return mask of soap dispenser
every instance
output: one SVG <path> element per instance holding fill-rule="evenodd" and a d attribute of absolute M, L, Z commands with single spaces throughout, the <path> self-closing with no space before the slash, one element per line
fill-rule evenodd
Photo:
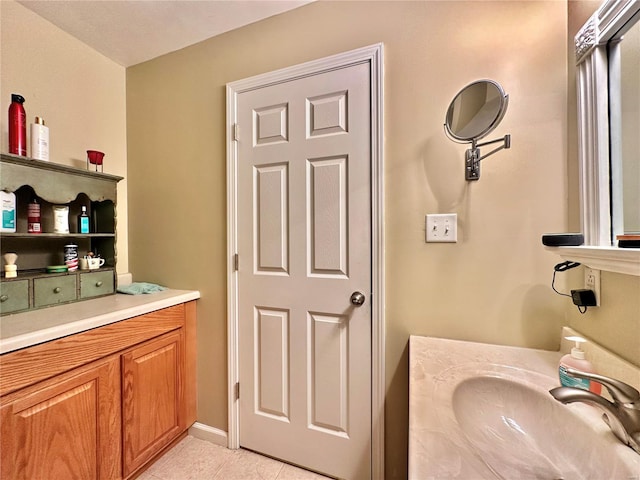
<path fill-rule="evenodd" d="M 601 390 L 601 384 L 587 379 L 573 377 L 566 372 L 567 367 L 587 373 L 596 373 L 591 363 L 585 357 L 585 352 L 580 348 L 580 344 L 587 342 L 584 338 L 576 336 L 570 336 L 564 338 L 575 343 L 575 347 L 571 348 L 571 353 L 563 356 L 560 361 L 559 366 L 559 379 L 562 386 L 578 388 L 589 391 L 596 394 L 600 394 Z"/>

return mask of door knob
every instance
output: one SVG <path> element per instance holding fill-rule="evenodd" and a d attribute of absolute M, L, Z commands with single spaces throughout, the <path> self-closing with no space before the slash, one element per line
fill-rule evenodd
<path fill-rule="evenodd" d="M 364 304 L 365 300 L 365 296 L 363 293 L 356 291 L 351 294 L 350 300 L 351 304 L 355 305 L 356 306 L 360 306 Z"/>

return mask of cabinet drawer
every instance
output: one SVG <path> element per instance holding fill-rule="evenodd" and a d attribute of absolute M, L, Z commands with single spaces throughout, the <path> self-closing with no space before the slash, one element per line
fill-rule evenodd
<path fill-rule="evenodd" d="M 34 304 L 35 308 L 72 301 L 77 298 L 77 288 L 76 275 L 69 275 L 65 276 L 58 276 L 50 278 L 38 278 L 34 279 Z"/>
<path fill-rule="evenodd" d="M 19 281 L 12 281 L 2 282 L 0 285 L 0 313 L 7 313 L 27 309 L 29 306 L 29 280 L 21 280 Z"/>
<path fill-rule="evenodd" d="M 81 299 L 110 294 L 114 292 L 114 275 L 113 271 L 102 271 L 104 272 L 86 273 L 80 275 L 80 297 Z"/>

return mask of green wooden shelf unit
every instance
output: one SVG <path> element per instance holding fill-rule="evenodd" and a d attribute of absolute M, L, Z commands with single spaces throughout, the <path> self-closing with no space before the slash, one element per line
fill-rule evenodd
<path fill-rule="evenodd" d="M 3 270 L 0 285 L 0 314 L 2 315 L 94 298 L 115 293 L 117 253 L 116 245 L 117 209 L 117 184 L 123 177 L 7 154 L 0 154 L 0 189 L 16 194 L 16 233 L 0 233 L 0 253 L 15 252 L 18 256 L 18 278 L 5 278 Z M 64 246 L 68 244 L 77 244 L 80 258 L 90 252 L 105 258 L 105 265 L 97 270 L 53 274 L 45 272 L 48 265 L 64 265 Z M 27 233 L 27 207 L 35 198 L 41 206 L 41 234 Z M 69 206 L 69 233 L 54 233 L 53 208 L 56 204 Z M 81 211 L 82 206 L 86 207 L 92 221 L 90 233 L 78 233 L 77 216 Z"/>

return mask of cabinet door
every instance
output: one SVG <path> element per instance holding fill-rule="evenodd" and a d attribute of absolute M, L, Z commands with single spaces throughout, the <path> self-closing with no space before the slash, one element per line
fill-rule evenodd
<path fill-rule="evenodd" d="M 122 355 L 123 395 L 123 457 L 124 477 L 128 476 L 166 446 L 186 428 L 184 417 L 182 397 L 184 388 L 183 330 L 178 330 L 149 341 Z"/>
<path fill-rule="evenodd" d="M 101 361 L 88 368 L 82 368 L 77 375 L 73 373 L 64 375 L 25 389 L 9 396 L 0 409 L 1 431 L 1 479 L 21 480 L 40 479 L 120 479 L 121 468 L 120 425 L 120 377 L 118 357 L 109 360 Z"/>

